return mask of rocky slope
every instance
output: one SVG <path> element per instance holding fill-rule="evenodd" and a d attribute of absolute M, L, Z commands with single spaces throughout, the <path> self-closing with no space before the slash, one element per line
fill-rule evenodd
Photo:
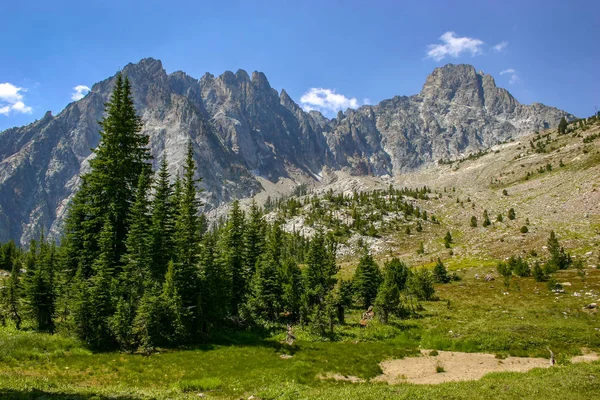
<path fill-rule="evenodd" d="M 217 77 L 206 73 L 199 81 L 180 71 L 168 75 L 159 60 L 145 59 L 138 63 L 127 65 L 123 71 L 132 81 L 136 107 L 144 122 L 144 130 L 149 136 L 155 164 L 167 155 L 173 174 L 180 171 L 188 141 L 192 141 L 203 184 L 207 206 L 212 207 L 234 199 L 250 196 L 264 190 L 261 181 L 276 182 L 284 177 L 295 181 L 318 180 L 329 171 L 341 170 L 354 175 L 398 175 L 440 159 L 456 158 L 467 152 L 478 150 L 537 129 L 557 125 L 564 112 L 541 104 L 521 105 L 506 90 L 496 87 L 493 77 L 475 71 L 470 65 L 449 65 L 435 70 L 427 79 L 420 94 L 409 97 L 395 97 L 373 106 L 364 106 L 356 110 L 349 109 L 330 120 L 313 111 L 306 113 L 282 90 L 280 94 L 270 86 L 264 74 L 255 71 L 251 77 L 242 69 L 234 73 L 228 71 Z M 102 117 L 104 103 L 108 98 L 114 81 L 112 77 L 95 85 L 86 97 L 70 104 L 56 117 L 48 113 L 41 119 L 25 127 L 9 129 L 0 133 L 0 242 L 11 238 L 24 242 L 44 228 L 54 234 L 58 234 L 68 202 L 79 182 L 79 175 L 87 169 L 91 150 L 99 141 L 97 121 Z"/>

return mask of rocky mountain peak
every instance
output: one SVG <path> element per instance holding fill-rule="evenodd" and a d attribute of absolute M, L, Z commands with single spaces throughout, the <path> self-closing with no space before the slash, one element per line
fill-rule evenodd
<path fill-rule="evenodd" d="M 123 72 L 132 82 L 135 105 L 144 125 L 144 133 L 150 137 L 150 147 L 156 164 L 165 154 L 171 163 L 170 170 L 173 175 L 182 169 L 187 143 L 192 142 L 204 189 L 204 201 L 211 207 L 261 192 L 263 179 L 276 183 L 284 178 L 301 183 L 321 178 L 325 170 L 342 170 L 354 175 L 391 175 L 415 169 L 437 160 L 457 157 L 489 147 L 508 138 L 546 127 L 556 126 L 565 112 L 541 104 L 521 105 L 504 89 L 497 87 L 492 77 L 475 71 L 471 65 L 449 65 L 438 68 L 428 76 L 420 94 L 410 97 L 398 96 L 375 105 L 338 113 L 336 118 L 328 119 L 316 111 L 304 112 L 283 89 L 280 93 L 271 87 L 264 73 L 254 71 L 250 78 L 244 70 L 226 71 L 217 77 L 207 73 L 199 80 L 181 71 L 167 74 L 159 60 L 148 58 L 124 67 Z M 101 119 L 115 80 L 114 76 L 94 85 L 89 95 L 69 105 L 55 117 L 48 113 L 42 119 L 27 126 L 0 132 L 0 242 L 12 238 L 24 243 L 38 235 L 42 227 L 58 236 L 68 203 L 78 185 L 80 174 L 87 170 L 92 148 L 98 144 L 100 128 L 97 121 Z"/>

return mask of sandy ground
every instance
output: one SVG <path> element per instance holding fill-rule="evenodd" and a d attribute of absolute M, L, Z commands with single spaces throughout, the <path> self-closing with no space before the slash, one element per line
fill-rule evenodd
<path fill-rule="evenodd" d="M 373 379 L 373 381 L 382 381 L 394 384 L 405 382 L 420 384 L 438 384 L 443 382 L 476 380 L 491 372 L 525 372 L 535 368 L 546 368 L 551 367 L 549 359 L 541 358 L 510 357 L 503 359 L 498 359 L 492 354 L 439 351 L 437 356 L 429 356 L 430 350 L 421 350 L 422 357 L 408 357 L 403 359 L 386 361 L 381 363 L 383 374 Z M 571 362 L 590 362 L 598 360 L 598 356 L 595 352 L 572 358 Z M 437 372 L 437 366 L 442 367 L 444 372 Z"/>

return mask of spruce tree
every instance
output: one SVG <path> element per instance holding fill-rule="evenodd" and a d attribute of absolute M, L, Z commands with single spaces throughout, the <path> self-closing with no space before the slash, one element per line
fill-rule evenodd
<path fill-rule="evenodd" d="M 547 244 L 548 250 L 550 254 L 550 260 L 548 260 L 546 267 L 549 272 L 555 272 L 556 270 L 565 269 L 569 268 L 572 262 L 570 254 L 566 253 L 564 249 L 560 244 L 558 240 L 554 231 L 551 231 Z"/>
<path fill-rule="evenodd" d="M 249 308 L 252 315 L 255 320 L 270 321 L 276 321 L 282 311 L 283 284 L 281 274 L 281 269 L 279 264 L 272 256 L 272 254 L 264 253 L 256 265 L 256 271 L 251 282 L 251 292 L 248 301 Z"/>
<path fill-rule="evenodd" d="M 300 314 L 302 305 L 302 300 L 304 292 L 304 283 L 301 269 L 298 266 L 296 262 L 289 258 L 287 258 L 282 264 L 283 294 L 282 296 L 283 310 L 288 313 L 289 313 L 291 321 L 296 321 L 300 318 Z"/>
<path fill-rule="evenodd" d="M 1 246 L 0 263 L 0 269 L 7 271 L 11 271 L 12 269 L 14 259 L 15 260 L 17 253 L 17 249 L 15 244 L 13 240 L 11 240 L 5 244 Z"/>
<path fill-rule="evenodd" d="M 243 235 L 244 229 L 244 214 L 240 209 L 238 201 L 234 201 L 219 245 L 220 259 L 221 264 L 228 273 L 230 280 L 229 290 L 230 310 L 232 316 L 238 316 L 240 306 L 244 301 L 248 285 L 242 250 L 244 245 Z"/>
<path fill-rule="evenodd" d="M 32 318 L 36 329 L 40 331 L 49 332 L 53 332 L 55 328 L 54 321 L 56 294 L 54 281 L 56 258 L 56 252 L 54 244 L 49 245 L 42 234 L 39 244 L 39 252 L 35 257 L 36 266 L 31 272 L 25 286 L 26 300 Z M 29 251 L 36 252 L 35 247 Z"/>
<path fill-rule="evenodd" d="M 477 227 L 477 220 L 476 216 L 472 216 L 470 222 L 470 226 L 473 227 Z"/>
<path fill-rule="evenodd" d="M 410 271 L 406 265 L 397 258 L 394 258 L 384 264 L 383 275 L 383 281 L 379 289 L 375 302 L 376 311 L 380 319 L 384 323 L 388 323 L 390 315 L 400 316 L 402 309 L 400 294 L 405 290 Z"/>
<path fill-rule="evenodd" d="M 227 295 L 230 288 L 230 283 L 227 272 L 216 259 L 216 235 L 213 233 L 207 233 L 203 238 L 200 255 L 199 266 L 199 270 L 202 292 L 201 291 L 202 306 L 203 330 L 208 330 L 210 326 L 219 322 L 229 313 L 229 298 Z"/>
<path fill-rule="evenodd" d="M 116 311 L 111 320 L 111 329 L 121 349 L 133 352 L 137 347 L 136 339 L 133 330 L 133 324 L 137 308 L 146 288 L 152 287 L 151 268 L 151 252 L 150 219 L 148 193 L 150 186 L 149 171 L 143 171 L 139 177 L 135 198 L 135 202 L 130 209 L 129 230 L 126 241 L 126 247 L 127 251 L 122 260 L 123 268 L 118 280 L 116 295 Z"/>
<path fill-rule="evenodd" d="M 367 252 L 361 257 L 353 278 L 353 285 L 360 302 L 365 309 L 372 305 L 377 295 L 377 292 L 382 280 L 382 276 L 379 267 L 371 255 Z"/>
<path fill-rule="evenodd" d="M 568 124 L 565 117 L 563 116 L 560 121 L 558 127 L 558 133 L 563 134 L 565 134 L 566 133 Z"/>
<path fill-rule="evenodd" d="M 407 285 L 409 292 L 415 296 L 420 300 L 429 300 L 433 299 L 435 292 L 434 281 L 434 277 L 430 270 L 425 268 L 421 268 L 410 275 Z"/>
<path fill-rule="evenodd" d="M 169 261 L 174 257 L 173 243 L 174 217 L 174 209 L 171 203 L 172 189 L 168 167 L 167 159 L 165 154 L 162 160 L 160 169 L 157 173 L 154 189 L 155 189 L 154 198 L 152 202 L 152 215 L 150 231 L 151 237 L 151 243 L 150 247 L 151 255 L 151 269 L 153 280 L 159 282 L 164 279 Z"/>
<path fill-rule="evenodd" d="M 101 129 L 99 146 L 94 150 L 95 156 L 90 162 L 90 172 L 82 176 L 82 183 L 70 206 L 66 222 L 65 234 L 68 247 L 66 258 L 68 269 L 74 273 L 80 266 L 86 278 L 93 272 L 92 264 L 98 257 L 101 251 L 99 244 L 100 233 L 104 228 L 106 217 L 112 226 L 114 246 L 110 255 L 112 264 L 118 269 L 122 255 L 126 252 L 125 241 L 128 230 L 129 208 L 133 201 L 134 194 L 140 173 L 149 167 L 147 161 L 150 157 L 148 146 L 148 136 L 140 134 L 142 127 L 141 120 L 136 114 L 129 80 L 118 73 L 111 98 L 105 105 L 106 115 L 100 123 Z"/>
<path fill-rule="evenodd" d="M 247 279 L 250 280 L 255 269 L 258 260 L 263 251 L 265 239 L 265 224 L 262 218 L 262 214 L 255 201 L 253 201 L 250 209 L 248 221 L 243 232 L 243 242 L 244 246 L 243 250 L 245 275 L 247 275 Z M 279 241 L 277 250 L 274 254 L 272 251 L 272 257 L 279 263 L 279 253 L 281 250 L 281 241 Z"/>
<path fill-rule="evenodd" d="M 452 243 L 453 243 L 453 239 L 451 234 L 448 230 L 444 238 L 444 243 L 446 248 L 450 248 Z"/>
<path fill-rule="evenodd" d="M 186 310 L 184 323 L 190 334 L 198 327 L 193 325 L 199 322 L 200 314 L 199 304 L 200 298 L 199 275 L 197 265 L 200 248 L 201 236 L 199 218 L 199 208 L 201 204 L 197 197 L 199 191 L 195 185 L 199 180 L 195 179 L 196 166 L 193 156 L 193 149 L 191 141 L 188 146 L 187 155 L 184 170 L 184 177 L 176 194 L 179 198 L 179 203 L 177 208 L 174 234 L 176 261 L 174 273 L 174 284 L 181 299 L 182 305 Z"/>
<path fill-rule="evenodd" d="M 510 208 L 508 212 L 508 216 L 509 220 L 514 220 L 516 218 L 516 214 L 514 208 Z"/>
<path fill-rule="evenodd" d="M 440 283 L 446 283 L 450 282 L 450 277 L 445 266 L 439 257 L 437 259 L 436 265 L 434 266 L 433 273 L 434 278 L 435 282 Z"/>
<path fill-rule="evenodd" d="M 189 319 L 190 310 L 184 307 L 183 302 L 177 287 L 176 267 L 174 262 L 169 262 L 160 298 L 161 306 L 164 311 L 162 325 L 166 328 L 163 334 L 165 342 L 171 345 L 181 343 L 188 338 L 190 333 L 186 325 L 185 321 Z"/>
<path fill-rule="evenodd" d="M 110 328 L 110 320 L 114 313 L 115 309 L 112 297 L 115 265 L 114 257 L 115 237 L 111 221 L 107 218 L 100 235 L 99 243 L 100 249 L 100 254 L 93 266 L 94 274 L 90 280 L 89 287 L 84 286 L 82 296 L 88 296 L 84 298 L 80 298 L 82 315 L 76 319 L 81 325 L 79 329 L 81 333 L 80 338 L 91 347 L 97 349 L 108 349 L 113 347 L 115 343 L 113 332 Z"/>
<path fill-rule="evenodd" d="M 20 303 L 21 287 L 20 278 L 19 278 L 21 266 L 17 260 L 13 260 L 10 278 L 8 282 L 6 298 L 8 316 L 14 323 L 17 330 L 20 330 L 22 320 Z"/>
<path fill-rule="evenodd" d="M 305 260 L 306 264 L 305 275 L 308 299 L 309 306 L 324 302 L 327 295 L 334 287 L 337 281 L 335 275 L 338 271 L 335 261 L 336 253 L 336 243 L 330 239 L 326 239 L 322 231 L 318 231 L 310 242 L 308 252 Z"/>
<path fill-rule="evenodd" d="M 482 225 L 483 227 L 487 227 L 487 226 L 491 225 L 491 220 L 490 222 L 489 216 L 487 210 L 484 210 L 483 217 L 483 221 Z"/>

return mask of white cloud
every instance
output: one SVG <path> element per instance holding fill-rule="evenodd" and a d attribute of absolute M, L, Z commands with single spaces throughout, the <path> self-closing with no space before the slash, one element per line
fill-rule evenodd
<path fill-rule="evenodd" d="M 363 100 L 363 104 L 365 105 L 369 105 L 371 104 L 371 100 L 368 98 L 364 98 Z"/>
<path fill-rule="evenodd" d="M 71 100 L 76 101 L 82 99 L 91 89 L 88 87 L 84 85 L 78 85 L 73 88 L 75 90 L 74 91 L 71 96 Z"/>
<path fill-rule="evenodd" d="M 359 101 L 355 98 L 349 98 L 341 94 L 336 93 L 334 89 L 320 88 L 311 88 L 303 94 L 300 100 L 302 106 L 305 111 L 317 110 L 324 114 L 328 114 L 349 108 L 359 108 Z"/>
<path fill-rule="evenodd" d="M 510 68 L 500 72 L 500 75 L 509 74 L 511 75 L 509 80 L 509 84 L 514 84 L 520 81 L 520 79 L 516 73 L 516 70 L 512 68 Z"/>
<path fill-rule="evenodd" d="M 463 53 L 467 52 L 474 56 L 482 53 L 481 47 L 483 46 L 484 42 L 478 39 L 466 37 L 457 37 L 455 33 L 450 31 L 443 34 L 440 39 L 444 44 L 432 44 L 428 46 L 427 58 L 432 58 L 438 62 L 448 56 L 457 57 Z"/>
<path fill-rule="evenodd" d="M 32 113 L 32 107 L 26 106 L 23 100 L 23 94 L 20 92 L 26 92 L 26 89 L 18 87 L 12 84 L 7 82 L 8 83 L 0 83 L 0 114 L 9 115 L 11 111 L 22 113 Z"/>
<path fill-rule="evenodd" d="M 494 51 L 499 52 L 506 48 L 508 46 L 508 42 L 507 41 L 503 41 L 499 43 L 492 47 Z"/>

